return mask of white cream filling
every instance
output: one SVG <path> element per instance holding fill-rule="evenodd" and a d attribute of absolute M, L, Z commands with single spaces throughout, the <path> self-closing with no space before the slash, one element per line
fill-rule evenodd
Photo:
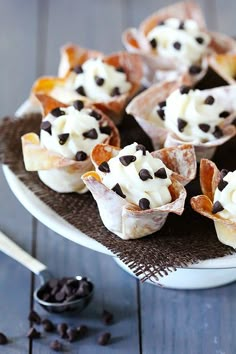
<path fill-rule="evenodd" d="M 112 189 L 118 182 L 124 195 L 126 195 L 126 201 L 139 205 L 139 199 L 145 198 L 149 200 L 150 204 L 150 208 L 153 208 L 161 206 L 171 202 L 172 198 L 168 188 L 171 184 L 170 176 L 172 172 L 164 164 L 160 159 L 153 157 L 147 150 L 145 156 L 141 150 L 136 151 L 137 142 L 127 146 L 120 151 L 118 155 L 110 159 L 108 163 L 110 169 L 110 173 L 103 173 L 98 168 L 98 173 L 101 175 L 103 184 Z M 133 155 L 136 159 L 127 166 L 125 166 L 120 162 L 119 158 L 126 155 Z M 148 179 L 144 181 L 138 176 L 141 169 L 147 169 L 153 179 Z M 163 179 L 154 176 L 154 173 L 161 168 L 164 168 L 168 177 Z"/>
<path fill-rule="evenodd" d="M 223 179 L 223 181 L 229 182 L 228 183 L 221 192 L 218 188 L 217 188 L 214 195 L 214 203 L 218 201 L 223 206 L 224 210 L 218 212 L 217 214 L 226 219 L 229 219 L 236 222 L 236 170 L 233 172 L 228 172 L 228 173 Z"/>
<path fill-rule="evenodd" d="M 148 33 L 147 38 L 149 42 L 156 41 L 156 48 L 152 48 L 157 54 L 163 57 L 170 58 L 176 58 L 177 60 L 181 60 L 184 64 L 189 66 L 193 64 L 198 62 L 202 57 L 206 51 L 208 45 L 210 41 L 210 37 L 206 33 L 201 31 L 198 25 L 194 20 L 190 19 L 185 20 L 183 23 L 184 29 L 179 29 L 181 22 L 179 19 L 174 18 L 170 18 L 165 20 L 163 25 L 158 25 L 154 28 Z M 179 45 L 175 45 L 175 43 L 180 43 L 180 48 L 178 47 Z"/>
<path fill-rule="evenodd" d="M 51 124 L 51 135 L 46 130 L 41 129 L 40 135 L 41 145 L 49 150 L 53 152 L 58 153 L 67 158 L 74 159 L 77 152 L 81 151 L 85 152 L 88 156 L 95 145 L 103 142 L 109 136 L 106 134 L 100 133 L 99 126 L 99 122 L 93 117 L 88 114 L 93 110 L 87 109 L 77 110 L 72 106 L 65 108 L 61 108 L 61 111 L 65 111 L 65 115 L 61 115 L 60 117 L 55 117 L 50 113 L 45 117 L 43 121 L 49 121 Z M 97 133 L 97 139 L 91 139 L 83 136 L 82 134 L 92 129 L 95 129 Z M 60 144 L 58 134 L 69 134 L 68 138 L 64 144 Z"/>

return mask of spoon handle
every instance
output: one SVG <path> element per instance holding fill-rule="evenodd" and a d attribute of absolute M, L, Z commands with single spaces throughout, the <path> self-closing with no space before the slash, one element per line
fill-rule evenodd
<path fill-rule="evenodd" d="M 17 261 L 37 275 L 41 272 L 47 269 L 47 267 L 43 264 L 34 258 L 22 249 L 5 235 L 4 233 L 0 231 L 0 251 L 1 251 L 10 257 Z"/>

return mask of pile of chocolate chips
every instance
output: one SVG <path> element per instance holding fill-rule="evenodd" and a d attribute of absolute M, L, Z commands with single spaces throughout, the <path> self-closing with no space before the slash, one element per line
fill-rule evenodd
<path fill-rule="evenodd" d="M 93 284 L 85 278 L 78 279 L 74 278 L 63 278 L 61 279 L 51 279 L 42 287 L 38 293 L 38 297 L 42 300 L 51 303 L 65 303 L 80 299 L 90 294 L 93 289 Z"/>
<path fill-rule="evenodd" d="M 29 315 L 28 319 L 31 323 L 42 326 L 45 332 L 57 332 L 61 340 L 55 339 L 50 343 L 50 348 L 55 351 L 64 351 L 64 346 L 62 340 L 64 340 L 71 342 L 71 343 L 81 339 L 86 336 L 89 331 L 88 327 L 84 324 L 76 327 L 70 327 L 67 323 L 63 322 L 56 325 L 49 319 L 42 319 L 36 311 L 32 310 Z M 103 346 L 108 344 L 111 340 L 111 336 L 110 332 L 103 332 L 97 339 L 97 343 Z M 105 325 L 109 325 L 113 323 L 113 314 L 106 310 L 104 310 L 102 314 L 102 320 Z M 27 336 L 32 340 L 41 338 L 41 332 L 37 330 L 33 325 L 29 330 Z M 4 341 L 5 343 L 0 343 L 1 344 L 8 343 Z"/>

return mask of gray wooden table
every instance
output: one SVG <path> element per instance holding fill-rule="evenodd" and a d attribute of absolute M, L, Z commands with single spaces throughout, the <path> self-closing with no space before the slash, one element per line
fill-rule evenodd
<path fill-rule="evenodd" d="M 71 325 L 87 324 L 89 328 L 88 336 L 82 340 L 74 343 L 64 342 L 66 352 L 89 354 L 95 353 L 140 354 L 232 354 L 236 352 L 236 328 L 235 324 L 236 300 L 236 283 L 221 288 L 201 291 L 182 291 L 163 289 L 147 284 L 141 284 L 120 269 L 111 258 L 79 246 L 59 236 L 41 224 L 28 213 L 12 194 L 0 169 L 0 228 L 21 246 L 47 265 L 56 277 L 82 273 L 93 279 L 96 287 L 95 301 L 80 315 L 63 319 Z M 173 2 L 161 0 L 73 0 L 0 0 L 0 73 L 1 77 L 0 116 L 12 114 L 28 95 L 31 86 L 36 77 L 43 74 L 56 74 L 59 58 L 58 49 L 64 42 L 73 41 L 83 46 L 110 52 L 121 49 L 120 34 L 127 26 L 137 26 L 144 17 L 160 7 Z M 38 280 L 19 264 L 0 253 L 0 332 L 4 332 L 10 339 L 10 344 L 0 347 L 0 354 L 50 353 L 49 342 L 57 336 L 44 334 L 40 340 L 29 341 L 26 335 L 30 325 L 27 317 L 30 309 L 35 308 L 44 318 L 48 315 L 34 304 L 32 295 Z M 209 29 L 221 31 L 231 35 L 235 34 L 235 21 L 236 5 L 235 1 L 211 0 L 199 2 L 205 11 Z M 104 331 L 112 332 L 112 340 L 110 346 L 102 347 L 97 344 L 97 337 Z M 114 313 L 114 323 L 107 328 L 101 321 L 101 313 L 104 308 Z M 62 322 L 62 317 L 53 315 L 51 319 L 56 323 Z"/>

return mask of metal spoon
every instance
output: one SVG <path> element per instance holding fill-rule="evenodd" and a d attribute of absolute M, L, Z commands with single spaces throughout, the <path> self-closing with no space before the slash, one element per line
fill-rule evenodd
<path fill-rule="evenodd" d="M 79 312 L 83 310 L 90 302 L 93 296 L 94 291 L 94 287 L 92 283 L 88 280 L 91 285 L 91 290 L 89 294 L 78 299 L 71 301 L 59 303 L 54 303 L 45 301 L 40 298 L 40 292 L 42 292 L 46 284 L 49 280 L 53 278 L 46 266 L 30 255 L 22 249 L 5 235 L 4 233 L 0 231 L 0 251 L 1 251 L 12 258 L 17 261 L 30 270 L 40 278 L 41 286 L 34 291 L 34 299 L 46 310 L 50 312 L 60 313 L 64 312 L 75 311 Z M 83 278 L 80 276 L 76 276 L 72 278 L 76 280 L 80 280 Z"/>

